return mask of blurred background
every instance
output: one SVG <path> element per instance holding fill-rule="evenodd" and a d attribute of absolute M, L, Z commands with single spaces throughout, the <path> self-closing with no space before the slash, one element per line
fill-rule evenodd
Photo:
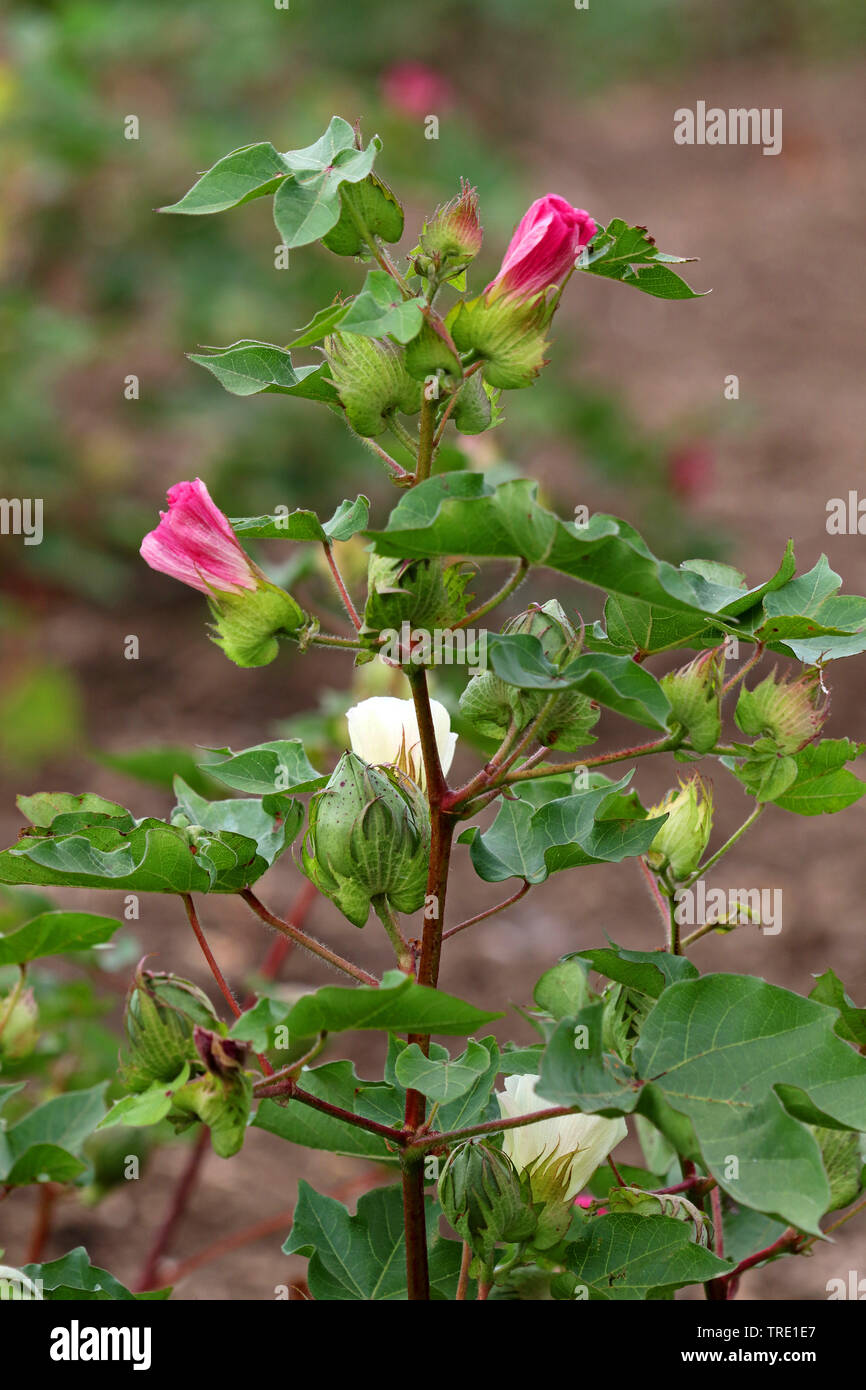
<path fill-rule="evenodd" d="M 865 9 L 854 0 L 597 0 L 582 11 L 566 0 L 532 6 L 518 0 L 426 0 L 422 12 L 392 0 L 293 0 L 285 10 L 263 0 L 130 0 L 13 4 L 3 20 L 0 72 L 3 195 L 0 201 L 0 494 L 45 499 L 43 544 L 0 536 L 0 824 L 7 844 L 17 835 L 16 791 L 98 790 L 145 814 L 170 809 L 170 771 L 198 745 L 243 747 L 287 729 L 338 739 L 344 666 L 329 654 L 285 655 L 270 669 L 239 672 L 207 641 L 200 597 L 147 570 L 136 553 L 172 481 L 200 476 L 230 516 L 309 504 L 327 515 L 343 497 L 367 491 L 381 520 L 396 497 L 337 419 L 310 402 L 229 396 L 184 353 L 249 337 L 283 343 L 339 290 L 359 286 L 363 269 L 314 246 L 292 253 L 288 270 L 275 270 L 270 199 L 210 219 L 156 216 L 226 151 L 262 139 L 284 150 L 308 144 L 337 112 L 384 139 L 378 169 L 406 204 L 406 250 L 426 215 L 467 177 L 479 190 L 485 238 L 477 284 L 494 272 L 514 225 L 532 198 L 556 191 L 596 216 L 645 223 L 663 250 L 701 258 L 685 275 L 707 298 L 670 304 L 588 276 L 571 283 L 555 323 L 553 358 L 533 390 L 506 394 L 504 428 L 452 447 L 447 464 L 534 473 L 546 501 L 569 515 L 578 504 L 628 517 L 665 559 L 714 555 L 764 579 L 793 535 L 801 570 L 825 552 L 851 592 L 866 592 L 866 540 L 826 534 L 826 502 L 863 486 L 863 255 Z M 808 993 L 811 975 L 832 964 L 858 1003 L 866 1002 L 859 860 L 864 823 L 860 805 L 831 822 L 769 813 L 735 859 L 739 883 L 783 888 L 784 931 L 701 943 L 700 967 L 743 968 Z M 509 913 L 456 940 L 442 982 L 477 1000 L 528 1002 L 531 982 L 560 953 L 610 936 L 629 945 L 647 944 L 656 924 L 629 867 L 550 882 Z M 292 1152 L 254 1132 L 240 1161 L 211 1159 L 181 1237 L 185 1256 L 222 1234 L 288 1206 L 299 1171 L 338 1188 L 357 1173 L 348 1160 Z M 95 1261 L 130 1279 L 183 1157 L 181 1143 L 92 1212 L 64 1204 L 47 1253 L 51 1256 L 86 1238 Z M 706 105 L 783 108 L 783 152 L 674 144 L 674 110 Z M 189 1275 L 180 1296 L 266 1298 L 288 1275 L 273 1234 Z M 745 1297 L 824 1298 L 825 1280 L 866 1254 L 855 1233 L 810 1261 L 784 1261 L 743 1287 Z M 136 948 L 159 951 L 158 967 L 200 972 L 172 903 L 150 896 L 115 962 L 117 994 Z M 243 982 L 268 944 L 231 901 L 205 904 L 226 971 Z M 75 1085 L 101 1075 L 117 1044 L 89 983 L 74 979 L 82 1022 Z M 863 736 L 861 656 L 835 672 L 830 735 Z M 370 928 L 363 939 L 318 901 L 309 924 L 375 966 L 387 960 Z M 25 1193 L 0 1209 L 8 1259 L 24 1259 L 30 1215 Z M 490 901 L 461 856 L 454 911 L 467 916 Z M 288 859 L 267 880 L 268 897 L 285 910 L 301 882 Z M 292 985 L 322 983 L 318 968 L 292 956 L 282 974 Z M 646 767 L 639 778 L 645 801 L 662 792 L 673 771 Z M 741 792 L 721 797 L 720 834 L 742 820 Z M 46 1050 L 45 1085 L 58 1086 L 57 1059 L 73 1044 L 58 1038 Z M 70 890 L 62 899 L 120 912 L 105 896 Z M 595 596 L 555 591 L 593 620 Z M 267 557 L 284 574 L 307 561 L 287 552 Z M 0 903 L 7 924 L 26 909 L 10 898 Z M 438 116 L 438 140 L 424 137 L 428 115 Z M 138 637 L 139 659 L 124 658 L 128 636 Z M 739 377 L 738 399 L 724 397 L 729 375 Z"/>

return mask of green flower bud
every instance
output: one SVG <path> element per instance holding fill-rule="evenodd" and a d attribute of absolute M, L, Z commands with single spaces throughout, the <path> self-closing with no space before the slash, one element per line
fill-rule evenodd
<path fill-rule="evenodd" d="M 290 594 L 267 581 L 263 581 L 253 590 L 235 594 L 220 594 L 211 598 L 210 607 L 214 618 L 215 642 L 234 663 L 245 668 L 267 665 L 276 658 L 279 649 L 278 634 L 296 634 L 307 624 L 308 616 Z"/>
<path fill-rule="evenodd" d="M 428 275 L 432 273 L 448 278 L 467 265 L 479 253 L 483 239 L 483 230 L 479 221 L 477 191 L 462 179 L 460 195 L 437 209 L 432 218 L 424 224 L 415 253 L 420 273 Z"/>
<path fill-rule="evenodd" d="M 28 1056 L 34 1050 L 38 1037 L 38 1008 L 32 987 L 17 991 L 13 989 L 5 998 L 0 997 L 0 1057 L 10 1061 L 18 1061 Z"/>
<path fill-rule="evenodd" d="M 645 994 L 621 984 L 613 984 L 604 992 L 605 1005 L 602 1021 L 602 1044 L 605 1051 L 613 1052 L 627 1064 L 631 1064 L 633 1050 L 639 1038 L 643 1023 L 655 1001 Z"/>
<path fill-rule="evenodd" d="M 399 631 L 404 622 L 427 632 L 452 627 L 467 614 L 466 588 L 471 572 L 462 564 L 448 566 L 441 559 L 408 560 L 391 558 L 373 553 L 370 557 L 368 572 L 368 593 L 361 636 L 377 636 L 383 630 Z"/>
<path fill-rule="evenodd" d="M 818 735 L 826 718 L 827 700 L 822 698 L 821 672 L 816 668 L 810 668 L 794 679 L 784 677 L 777 680 L 776 669 L 752 690 L 741 689 L 735 712 L 735 721 L 743 733 L 752 737 L 766 736 L 775 744 L 780 754 L 787 755 L 797 752 Z"/>
<path fill-rule="evenodd" d="M 144 971 L 139 967 L 126 1004 L 123 1024 L 130 1049 L 120 1069 L 121 1078 L 128 1091 L 141 1092 L 154 1082 L 171 1082 L 187 1063 L 196 1057 L 192 1029 L 202 1018 L 215 1025 L 217 1021 L 207 996 L 190 982 L 169 974 Z"/>
<path fill-rule="evenodd" d="M 366 437 L 378 435 L 387 427 L 387 416 L 396 411 L 412 415 L 420 409 L 423 385 L 408 374 L 405 367 L 405 351 L 387 340 L 376 340 L 352 333 L 338 333 L 326 339 L 325 350 L 334 383 L 350 424 L 357 433 Z"/>
<path fill-rule="evenodd" d="M 309 878 L 358 928 L 366 925 L 372 898 L 382 896 L 397 912 L 412 913 L 424 904 L 430 847 L 430 819 L 426 799 L 418 786 L 396 768 L 369 766 L 353 753 L 344 753 L 326 787 L 311 798 L 308 830 L 302 848 L 303 869 Z"/>
<path fill-rule="evenodd" d="M 210 1073 L 186 1085 L 173 1095 L 173 1109 L 181 1115 L 194 1115 L 210 1129 L 212 1146 L 218 1157 L 229 1158 L 241 1149 L 249 1119 L 253 1096 L 253 1078 L 239 1069 L 227 1077 Z"/>
<path fill-rule="evenodd" d="M 482 295 L 470 301 L 460 301 L 446 318 L 446 325 L 460 353 L 471 352 L 484 359 L 483 377 L 491 386 L 503 389 L 518 389 L 531 385 L 545 364 L 548 344 L 546 333 L 553 310 L 540 295 L 524 301 L 504 295 Z"/>
<path fill-rule="evenodd" d="M 671 705 L 673 720 L 684 730 L 696 752 L 707 753 L 715 746 L 719 739 L 722 727 L 721 704 L 725 665 L 725 648 L 721 646 L 702 653 L 687 665 L 662 677 L 659 682 Z"/>
<path fill-rule="evenodd" d="M 540 714 L 549 697 L 549 692 L 541 690 L 525 690 L 509 685 L 491 671 L 483 671 L 471 679 L 460 698 L 460 709 L 469 722 L 483 735 L 501 741 L 513 721 L 520 730 L 524 728 Z M 534 605 L 504 625 L 502 633 L 531 635 L 539 640 L 545 655 L 558 669 L 562 669 L 580 653 L 583 635 L 573 626 L 558 601 L 552 600 L 540 606 Z M 538 732 L 539 740 L 549 747 L 572 751 L 595 741 L 590 732 L 599 718 L 600 710 L 597 704 L 581 692 L 566 689 L 553 701 Z"/>
<path fill-rule="evenodd" d="M 449 1154 L 439 1179 L 438 1197 L 446 1218 L 486 1266 L 492 1262 L 493 1252 L 498 1242 L 529 1240 L 536 1228 L 536 1220 L 514 1164 L 502 1151 L 484 1143 L 470 1140 L 457 1145 Z"/>
<path fill-rule="evenodd" d="M 654 817 L 666 813 L 668 818 L 653 840 L 647 858 L 651 867 L 658 870 L 668 867 L 675 880 L 685 880 L 693 873 L 705 851 L 711 834 L 713 814 L 712 786 L 697 773 L 685 781 L 680 780 L 680 790 L 670 789 L 662 802 L 648 810 L 648 817 Z"/>

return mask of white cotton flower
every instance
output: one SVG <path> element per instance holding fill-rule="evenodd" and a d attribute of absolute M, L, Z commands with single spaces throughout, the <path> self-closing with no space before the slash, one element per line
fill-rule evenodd
<path fill-rule="evenodd" d="M 623 1118 L 610 1119 L 588 1114 L 577 1113 L 504 1130 L 504 1151 L 521 1173 L 529 1169 L 538 1176 L 541 1188 L 548 1187 L 541 1169 L 550 1159 L 555 1161 L 547 1171 L 551 1178 L 556 1175 L 557 1196 L 563 1201 L 571 1201 L 586 1185 L 593 1172 L 627 1135 L 627 1125 Z M 496 1092 L 502 1118 L 513 1119 L 553 1104 L 536 1095 L 537 1075 L 511 1075 L 505 1079 L 505 1092 Z M 533 1183 L 533 1195 L 537 1198 L 553 1193 L 537 1192 Z M 571 1164 L 562 1163 L 570 1154 Z"/>
<path fill-rule="evenodd" d="M 425 782 L 421 744 L 414 702 L 388 696 L 376 696 L 365 700 L 346 711 L 351 750 L 366 762 L 378 765 L 396 765 L 423 788 Z M 449 711 L 439 701 L 431 700 L 430 704 L 437 747 L 443 774 L 447 774 L 452 762 L 458 736 L 451 731 Z"/>

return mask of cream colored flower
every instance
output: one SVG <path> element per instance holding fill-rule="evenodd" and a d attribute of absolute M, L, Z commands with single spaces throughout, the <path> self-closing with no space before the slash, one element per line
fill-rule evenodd
<path fill-rule="evenodd" d="M 366 762 L 379 765 L 395 765 L 423 788 L 425 781 L 419 729 L 413 701 L 389 696 L 376 696 L 365 700 L 346 711 L 351 750 Z M 458 736 L 451 731 L 449 711 L 439 701 L 431 700 L 430 704 L 437 746 L 443 773 L 447 774 L 452 762 Z"/>
<path fill-rule="evenodd" d="M 531 1170 L 530 1177 L 537 1176 L 539 1182 L 532 1182 L 533 1195 L 538 1201 L 555 1196 L 561 1201 L 570 1201 L 583 1189 L 594 1171 L 627 1135 L 627 1125 L 623 1118 L 610 1119 L 593 1115 L 576 1113 L 505 1130 L 503 1134 L 505 1152 L 520 1172 Z M 512 1075 L 505 1080 L 505 1092 L 496 1092 L 502 1118 L 511 1119 L 542 1109 L 553 1104 L 536 1095 L 537 1075 Z M 551 1179 L 557 1192 L 551 1190 Z M 564 1162 L 571 1155 L 570 1165 Z"/>

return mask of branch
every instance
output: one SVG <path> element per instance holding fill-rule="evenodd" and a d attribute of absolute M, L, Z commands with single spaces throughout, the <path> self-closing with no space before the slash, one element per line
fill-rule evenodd
<path fill-rule="evenodd" d="M 524 580 L 530 567 L 529 562 L 525 559 L 521 558 L 517 566 L 508 579 L 496 593 L 463 619 L 454 625 L 455 630 L 469 626 L 491 611 L 506 599 Z"/>
<path fill-rule="evenodd" d="M 627 748 L 589 758 L 575 758 L 563 763 L 544 765 L 527 770 L 521 769 L 508 775 L 504 780 L 507 784 L 526 779 L 554 775 L 566 772 L 571 772 L 584 767 L 588 769 L 604 766 L 621 761 L 650 755 L 658 752 L 671 751 L 679 747 L 682 741 L 682 735 L 671 735 L 654 742 Z"/>
<path fill-rule="evenodd" d="M 504 1130 L 528 1125 L 544 1120 L 558 1118 L 579 1112 L 577 1107 L 562 1106 L 528 1113 L 522 1116 L 506 1119 L 492 1120 L 461 1129 L 409 1139 L 406 1144 L 407 1150 L 414 1151 L 421 1151 L 458 1142 L 464 1139 L 487 1133 L 496 1133 Z"/>
<path fill-rule="evenodd" d="M 522 887 L 512 896 L 500 903 L 462 922 L 444 933 L 442 939 L 443 941 L 479 922 L 497 914 L 518 901 L 528 893 L 532 885 L 529 881 L 524 879 Z"/>
<path fill-rule="evenodd" d="M 301 1089 L 291 1078 L 287 1077 L 275 1084 L 272 1077 L 254 1085 L 253 1089 L 255 1097 L 295 1100 L 352 1126 L 366 1130 L 379 1136 L 398 1147 L 404 1147 L 407 1141 L 405 1133 L 337 1106 Z"/>
<path fill-rule="evenodd" d="M 215 958 L 208 944 L 197 916 L 194 903 L 190 894 L 186 893 L 181 895 L 187 915 L 197 940 L 219 988 L 230 1010 L 236 1019 L 240 1017 L 242 1012 L 229 987 Z"/>
<path fill-rule="evenodd" d="M 336 586 L 348 615 L 356 631 L 360 631 L 362 624 L 339 570 L 333 552 L 333 547 L 330 541 L 324 541 L 322 546 Z"/>
<path fill-rule="evenodd" d="M 419 426 L 419 438 L 417 462 L 415 480 L 418 484 L 431 476 L 434 448 L 435 404 L 424 396 L 422 399 Z"/>
<path fill-rule="evenodd" d="M 379 982 L 374 976 L 348 961 L 296 927 L 272 913 L 255 895 L 250 889 L 245 889 L 239 895 L 259 918 L 329 964 L 363 984 L 378 986 Z"/>
<path fill-rule="evenodd" d="M 183 1216 L 196 1181 L 207 1149 L 210 1136 L 209 1128 L 202 1125 L 183 1168 L 165 1216 L 150 1247 L 136 1285 L 135 1292 L 143 1292 L 158 1287 L 160 1263 L 170 1243 Z"/>

